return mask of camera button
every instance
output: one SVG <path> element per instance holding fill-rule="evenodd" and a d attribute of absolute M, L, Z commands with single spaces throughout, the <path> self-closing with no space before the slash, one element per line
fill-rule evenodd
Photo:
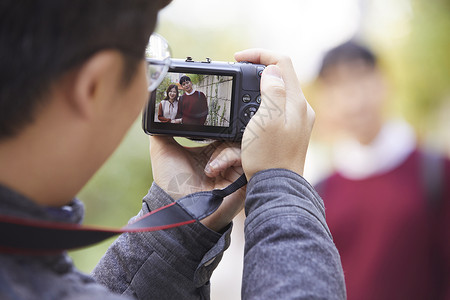
<path fill-rule="evenodd" d="M 251 101 L 251 96 L 248 94 L 244 94 L 242 97 L 242 101 L 245 103 L 247 103 Z"/>
<path fill-rule="evenodd" d="M 257 70 L 258 70 L 257 73 L 259 77 L 261 77 L 264 69 L 263 67 L 258 67 Z"/>
<path fill-rule="evenodd" d="M 261 95 L 258 95 L 256 98 L 256 102 L 259 104 L 261 104 Z"/>
<path fill-rule="evenodd" d="M 247 108 L 244 111 L 244 116 L 249 119 L 252 118 L 258 109 L 256 106 L 251 106 Z"/>

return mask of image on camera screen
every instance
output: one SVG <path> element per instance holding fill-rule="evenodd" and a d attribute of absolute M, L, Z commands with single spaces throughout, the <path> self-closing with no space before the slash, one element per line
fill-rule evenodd
<path fill-rule="evenodd" d="M 173 72 L 169 72 L 163 81 L 155 91 L 151 95 L 154 105 L 154 124 L 161 128 L 165 127 L 178 130 L 198 128 L 199 130 L 204 131 L 225 129 L 230 127 L 233 91 L 233 76 L 210 74 L 189 74 Z"/>

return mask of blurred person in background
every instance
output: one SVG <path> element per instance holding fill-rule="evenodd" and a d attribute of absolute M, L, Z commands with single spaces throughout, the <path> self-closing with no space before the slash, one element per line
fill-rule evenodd
<path fill-rule="evenodd" d="M 385 105 L 389 98 L 386 79 L 379 67 L 376 55 L 368 48 L 353 40 L 333 48 L 324 56 L 318 79 L 318 102 L 315 108 L 322 119 L 332 131 L 332 172 L 315 186 L 325 202 L 327 218 L 333 237 L 341 256 L 349 299 L 450 299 L 450 163 L 448 159 L 420 148 L 413 128 L 402 119 L 390 120 L 385 117 Z"/>

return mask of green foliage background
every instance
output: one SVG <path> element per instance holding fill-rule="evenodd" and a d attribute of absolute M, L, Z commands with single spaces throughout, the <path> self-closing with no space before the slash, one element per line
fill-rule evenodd
<path fill-rule="evenodd" d="M 450 130 L 442 127 L 442 120 L 437 117 L 440 111 L 447 106 L 450 100 L 450 1 L 444 0 L 429 1 L 421 0 L 411 0 L 413 15 L 410 24 L 410 33 L 406 39 L 399 43 L 397 47 L 391 47 L 381 52 L 391 76 L 398 101 L 396 110 L 402 113 L 416 128 L 420 134 L 425 135 L 433 130 Z M 388 44 L 392 41 L 381 41 Z M 448 114 L 445 118 L 450 117 Z"/>

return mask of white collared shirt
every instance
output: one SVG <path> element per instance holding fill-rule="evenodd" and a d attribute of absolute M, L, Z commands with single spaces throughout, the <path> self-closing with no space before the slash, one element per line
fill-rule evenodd
<path fill-rule="evenodd" d="M 337 171 L 347 178 L 356 180 L 363 179 L 378 174 L 386 173 L 395 168 L 405 161 L 417 146 L 416 136 L 411 126 L 404 121 L 397 120 L 385 123 L 378 135 L 370 145 L 361 145 L 357 140 L 348 139 L 340 142 L 334 147 L 332 160 Z"/>
<path fill-rule="evenodd" d="M 185 94 L 190 96 L 191 95 L 195 93 L 196 91 L 194 88 L 191 93 L 185 92 Z"/>
<path fill-rule="evenodd" d="M 174 120 L 177 114 L 178 110 L 178 105 L 179 101 L 177 100 L 174 101 L 173 104 L 169 101 L 167 100 L 162 100 L 161 103 L 162 110 L 163 112 L 163 116 L 164 118 L 168 118 L 172 120 Z"/>

